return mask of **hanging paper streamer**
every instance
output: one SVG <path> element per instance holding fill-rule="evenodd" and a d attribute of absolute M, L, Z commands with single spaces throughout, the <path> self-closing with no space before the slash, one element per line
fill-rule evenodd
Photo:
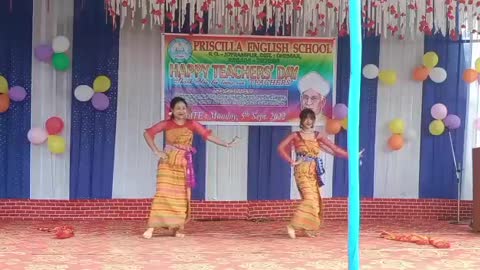
<path fill-rule="evenodd" d="M 359 253 L 360 219 L 360 202 L 359 179 L 359 126 L 360 98 L 362 53 L 361 18 L 361 1 L 355 0 L 350 0 L 349 29 L 350 27 L 350 64 L 351 68 L 350 85 L 348 105 L 348 122 L 347 145 L 349 158 L 348 162 L 349 178 L 348 217 L 348 244 L 349 270 L 358 270 L 360 262 Z"/>
<path fill-rule="evenodd" d="M 140 24 L 143 30 L 146 25 L 155 30 L 174 32 L 179 26 L 190 33 L 204 33 L 208 29 L 209 34 L 249 34 L 253 28 L 262 31 L 272 27 L 275 35 L 310 36 L 347 36 L 352 30 L 347 26 L 350 11 L 349 0 L 275 0 L 271 1 L 259 0 L 210 0 L 206 1 L 192 0 L 185 1 L 171 0 L 105 0 L 105 7 L 113 27 L 117 27 L 116 20 L 120 16 L 120 27 L 124 27 L 126 18 L 131 19 L 131 24 L 127 23 L 126 27 L 131 27 L 135 24 Z M 425 1 L 411 0 L 407 1 L 389 0 L 358 0 L 363 7 L 362 22 L 366 34 L 404 40 L 410 40 L 428 35 L 439 34 L 449 37 L 453 40 L 458 40 L 459 35 L 465 33 L 478 33 L 479 24 L 476 18 L 478 11 L 478 1 L 459 1 L 445 0 Z M 436 56 L 431 53 L 426 57 L 429 66 L 434 65 Z"/>

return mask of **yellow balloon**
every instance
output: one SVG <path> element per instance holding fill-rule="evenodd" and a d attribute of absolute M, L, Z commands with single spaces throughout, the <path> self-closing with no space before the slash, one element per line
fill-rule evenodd
<path fill-rule="evenodd" d="M 55 135 L 52 135 L 48 136 L 48 150 L 54 154 L 60 154 L 65 152 L 66 144 L 65 140 L 63 137 Z"/>
<path fill-rule="evenodd" d="M 475 62 L 475 70 L 478 72 L 480 72 L 480 58 L 477 58 Z"/>
<path fill-rule="evenodd" d="M 0 75 L 0 94 L 7 94 L 8 92 L 8 82 L 5 77 L 4 77 Z"/>
<path fill-rule="evenodd" d="M 427 68 L 432 68 L 436 66 L 437 65 L 439 60 L 438 55 L 434 52 L 431 51 L 424 54 L 423 58 L 423 62 L 424 66 L 429 67 Z"/>
<path fill-rule="evenodd" d="M 395 84 L 397 80 L 397 76 L 396 71 L 392 70 L 382 70 L 381 72 L 380 70 L 379 77 L 380 81 L 388 85 L 393 85 Z"/>
<path fill-rule="evenodd" d="M 390 131 L 394 134 L 402 134 L 404 133 L 405 125 L 404 121 L 401 119 L 395 119 L 391 121 L 389 125 Z"/>
<path fill-rule="evenodd" d="M 95 79 L 93 84 L 93 88 L 95 91 L 96 92 L 105 92 L 109 90 L 111 86 L 111 82 L 109 78 L 103 75 L 102 75 L 100 76 L 99 76 Z"/>
<path fill-rule="evenodd" d="M 445 130 L 445 126 L 442 120 L 435 120 L 430 123 L 429 128 L 430 133 L 435 136 L 441 135 L 444 131 Z"/>
<path fill-rule="evenodd" d="M 344 130 L 347 130 L 348 126 L 348 118 L 344 118 L 341 122 L 341 125 Z"/>

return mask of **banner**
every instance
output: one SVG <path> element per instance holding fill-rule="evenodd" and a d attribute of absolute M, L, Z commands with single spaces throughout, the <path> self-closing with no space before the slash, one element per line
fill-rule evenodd
<path fill-rule="evenodd" d="M 163 42 L 163 54 L 165 65 L 164 81 L 165 85 L 165 116 L 169 111 L 169 100 L 177 95 L 185 98 L 191 110 L 190 119 L 210 124 L 286 125 L 298 125 L 300 111 L 304 108 L 310 108 L 315 112 L 318 120 L 328 114 L 331 109 L 331 94 L 334 84 L 335 63 L 334 38 L 313 38 L 197 35 L 165 34 Z"/>

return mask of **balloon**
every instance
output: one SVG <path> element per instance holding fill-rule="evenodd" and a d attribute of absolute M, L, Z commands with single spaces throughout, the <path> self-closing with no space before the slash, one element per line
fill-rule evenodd
<path fill-rule="evenodd" d="M 402 135 L 396 134 L 392 134 L 388 141 L 388 146 L 389 144 L 390 149 L 395 151 L 399 150 L 403 147 L 404 143 L 404 139 L 403 139 Z"/>
<path fill-rule="evenodd" d="M 54 154 L 60 154 L 64 152 L 65 152 L 66 144 L 65 140 L 63 137 L 55 135 L 52 135 L 48 136 L 48 150 Z"/>
<path fill-rule="evenodd" d="M 432 81 L 436 83 L 441 83 L 445 81 L 447 77 L 447 73 L 446 73 L 445 69 L 444 69 L 440 67 L 434 67 L 430 72 L 429 76 Z"/>
<path fill-rule="evenodd" d="M 93 96 L 93 98 L 91 100 L 93 106 L 96 110 L 103 111 L 107 109 L 109 105 L 109 100 L 107 96 L 103 93 L 95 93 Z"/>
<path fill-rule="evenodd" d="M 414 141 L 417 137 L 417 132 L 415 130 L 411 129 L 407 129 L 404 133 L 404 135 L 403 133 L 405 139 L 410 142 Z"/>
<path fill-rule="evenodd" d="M 0 75 L 0 94 L 7 94 L 8 92 L 8 82 L 5 77 L 4 77 Z"/>
<path fill-rule="evenodd" d="M 344 118 L 341 122 L 341 125 L 344 130 L 347 130 L 348 128 L 348 118 Z"/>
<path fill-rule="evenodd" d="M 380 81 L 387 85 L 393 85 L 395 84 L 397 80 L 397 76 L 396 71 L 390 70 L 382 70 L 384 71 L 380 71 L 379 76 Z"/>
<path fill-rule="evenodd" d="M 326 132 L 329 134 L 336 134 L 340 132 L 341 130 L 341 124 L 339 120 L 332 119 L 328 119 L 326 123 Z"/>
<path fill-rule="evenodd" d="M 430 123 L 429 128 L 430 133 L 435 136 L 441 135 L 444 131 L 445 127 L 444 123 L 440 120 L 435 120 Z"/>
<path fill-rule="evenodd" d="M 95 91 L 96 92 L 105 92 L 110 89 L 111 85 L 111 82 L 109 78 L 105 76 L 101 75 L 102 76 L 99 76 L 95 79 L 93 84 L 93 88 Z"/>
<path fill-rule="evenodd" d="M 36 47 L 34 51 L 34 54 L 37 59 L 44 62 L 50 62 L 54 53 L 54 52 L 51 46 L 49 45 L 44 44 Z"/>
<path fill-rule="evenodd" d="M 430 72 L 430 71 L 431 70 L 424 66 L 418 66 L 420 67 L 416 67 L 413 72 L 413 79 L 416 81 L 423 81 L 427 79 Z"/>
<path fill-rule="evenodd" d="M 28 139 L 31 143 L 35 145 L 39 145 L 43 143 L 47 140 L 48 136 L 48 134 L 46 130 L 41 128 L 31 128 L 27 135 Z"/>
<path fill-rule="evenodd" d="M 27 94 L 25 89 L 23 87 L 19 86 L 15 86 L 11 88 L 8 94 L 9 94 L 10 99 L 13 101 L 19 102 L 24 100 L 25 99 Z"/>
<path fill-rule="evenodd" d="M 49 118 L 46 122 L 46 129 L 49 135 L 56 135 L 63 131 L 64 125 L 64 124 L 63 120 L 59 117 L 55 117 L 57 116 Z"/>
<path fill-rule="evenodd" d="M 401 119 L 395 119 L 390 122 L 389 127 L 390 131 L 394 134 L 402 134 L 404 133 L 405 125 L 404 121 Z"/>
<path fill-rule="evenodd" d="M 56 70 L 61 71 L 66 71 L 70 66 L 70 60 L 68 56 L 64 53 L 56 53 L 53 55 L 52 62 L 53 66 Z"/>
<path fill-rule="evenodd" d="M 74 95 L 77 100 L 81 102 L 85 102 L 91 99 L 92 99 L 93 95 L 94 95 L 94 91 L 90 86 L 86 85 L 78 85 L 74 91 Z"/>
<path fill-rule="evenodd" d="M 68 38 L 64 36 L 58 36 L 54 38 L 52 44 L 53 51 L 56 53 L 62 53 L 68 50 L 70 46 L 70 42 Z"/>
<path fill-rule="evenodd" d="M 437 65 L 439 60 L 438 55 L 434 52 L 430 51 L 430 52 L 425 53 L 423 57 L 423 62 L 424 66 L 428 67 L 429 68 L 433 68 Z"/>
<path fill-rule="evenodd" d="M 446 117 L 448 112 L 447 108 L 444 104 L 438 103 L 434 105 L 433 105 L 431 109 L 431 114 L 433 118 L 438 120 L 442 120 Z"/>
<path fill-rule="evenodd" d="M 451 130 L 453 130 L 459 128 L 461 124 L 461 120 L 458 116 L 453 114 L 449 114 L 444 120 L 444 123 L 447 128 Z"/>
<path fill-rule="evenodd" d="M 477 130 L 480 130 L 480 118 L 478 118 L 474 121 L 474 125 Z"/>
<path fill-rule="evenodd" d="M 475 62 L 475 70 L 478 72 L 480 72 L 480 58 L 477 58 Z"/>
<path fill-rule="evenodd" d="M 333 109 L 333 116 L 336 120 L 337 119 L 341 120 L 348 116 L 348 109 L 346 105 L 342 103 L 339 103 L 335 105 Z"/>
<path fill-rule="evenodd" d="M 379 70 L 377 66 L 373 64 L 368 64 L 366 65 L 365 65 L 362 72 L 364 77 L 368 79 L 373 79 L 377 78 L 379 74 Z"/>
<path fill-rule="evenodd" d="M 4 113 L 5 112 L 9 109 L 10 103 L 10 99 L 7 94 L 0 94 L 0 113 Z"/>
<path fill-rule="evenodd" d="M 478 77 L 478 72 L 476 70 L 472 69 L 466 69 L 463 74 L 463 80 L 468 83 L 472 83 L 476 81 Z"/>

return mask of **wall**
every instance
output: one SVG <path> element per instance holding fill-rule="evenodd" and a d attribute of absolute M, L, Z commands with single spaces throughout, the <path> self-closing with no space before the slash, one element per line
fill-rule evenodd
<path fill-rule="evenodd" d="M 0 200 L 0 219 L 20 219 L 29 220 L 33 219 L 54 220 L 87 220 L 104 219 L 127 220 L 145 220 L 148 216 L 151 199 L 109 199 L 107 200 Z M 455 200 L 425 199 L 363 199 L 361 205 L 362 213 L 362 220 L 415 220 L 419 219 L 442 220 L 456 220 L 457 214 L 457 204 Z M 252 220 L 256 221 L 269 220 L 284 220 L 290 218 L 298 202 L 297 200 L 282 201 L 232 201 L 228 202 L 214 201 L 193 201 L 192 206 L 193 220 Z M 347 220 L 347 200 L 342 198 L 325 199 L 325 220 Z M 472 203 L 463 201 L 461 205 L 461 219 L 470 218 L 471 214 Z"/>

